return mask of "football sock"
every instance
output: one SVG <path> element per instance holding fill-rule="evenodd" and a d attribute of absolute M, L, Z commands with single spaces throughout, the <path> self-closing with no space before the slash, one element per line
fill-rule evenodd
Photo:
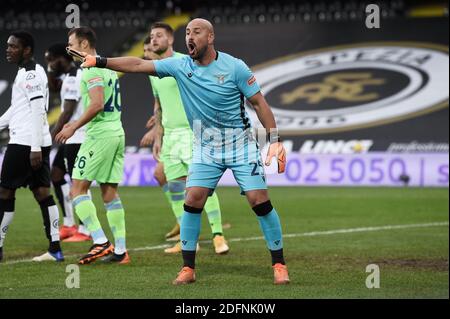
<path fill-rule="evenodd" d="M 60 243 L 58 221 L 59 223 L 59 212 L 55 202 L 51 195 L 38 203 L 40 207 L 43 219 L 46 236 L 49 241 L 49 252 L 53 253 L 61 250 Z"/>
<path fill-rule="evenodd" d="M 169 204 L 170 206 L 171 204 L 171 195 L 169 190 L 169 186 L 168 183 L 167 183 L 162 186 L 162 188 L 163 192 Z"/>
<path fill-rule="evenodd" d="M 61 208 L 62 213 L 64 218 L 63 221 L 64 226 L 73 226 L 75 223 L 73 216 L 73 207 L 69 196 L 70 190 L 70 185 L 66 182 L 67 181 L 63 179 L 57 182 L 53 182 L 54 191 L 57 199 Z"/>
<path fill-rule="evenodd" d="M 15 198 L 11 199 L 0 199 L 0 248 L 3 247 L 4 242 L 8 228 L 12 221 L 14 216 L 15 204 Z"/>
<path fill-rule="evenodd" d="M 218 197 L 215 191 L 207 200 L 204 208 L 206 212 L 213 236 L 217 235 L 221 235 L 223 233 L 221 215 L 220 205 Z"/>
<path fill-rule="evenodd" d="M 184 266 L 187 266 L 193 268 L 195 267 L 195 256 L 197 244 L 201 226 L 201 213 L 203 209 L 196 208 L 184 205 L 184 212 L 182 218 L 180 232 L 180 238 L 182 246 L 182 251 Z"/>
<path fill-rule="evenodd" d="M 115 254 L 120 255 L 124 254 L 126 251 L 126 240 L 125 217 L 125 213 L 120 199 L 118 197 L 109 203 L 105 203 L 105 207 L 107 211 L 107 218 L 112 232 L 115 240 L 115 246 L 114 250 Z"/>
<path fill-rule="evenodd" d="M 272 264 L 279 263 L 285 264 L 282 250 L 283 246 L 282 233 L 281 226 L 278 214 L 269 201 L 260 204 L 255 206 L 253 209 L 257 215 L 260 227 L 264 235 L 268 249 L 270 250 L 272 258 Z"/>
<path fill-rule="evenodd" d="M 91 199 L 90 195 L 84 194 L 78 196 L 73 199 L 73 203 L 77 216 L 82 220 L 84 225 L 91 233 L 93 240 L 94 244 L 103 244 L 108 241 L 102 229 L 99 221 L 97 215 L 95 206 Z"/>
<path fill-rule="evenodd" d="M 79 217 L 78 219 L 79 224 L 78 231 L 79 232 L 88 236 L 90 235 L 90 233 L 86 226 L 85 228 L 82 221 Z M 87 194 L 92 200 L 92 194 L 90 190 L 90 188 L 87 192 Z M 71 204 L 73 208 L 73 204 L 71 200 Z"/>
<path fill-rule="evenodd" d="M 185 194 L 186 182 L 183 180 L 174 180 L 168 182 L 168 186 L 170 194 L 170 199 L 173 212 L 177 220 L 177 221 L 181 226 L 181 219 L 183 215 L 184 210 L 183 206 L 184 204 Z"/>

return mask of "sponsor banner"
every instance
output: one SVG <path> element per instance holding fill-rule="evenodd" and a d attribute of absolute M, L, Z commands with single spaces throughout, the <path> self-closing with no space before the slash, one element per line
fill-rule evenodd
<path fill-rule="evenodd" d="M 269 186 L 406 186 L 418 186 L 449 187 L 449 159 L 448 154 L 390 154 L 386 153 L 350 154 L 335 155 L 331 154 L 311 154 L 305 155 L 297 153 L 290 153 L 288 159 L 285 174 L 276 174 L 273 165 L 266 170 L 266 178 Z M 158 186 L 153 174 L 157 164 L 150 154 L 126 154 L 124 176 L 122 185 L 129 186 Z M 237 186 L 232 173 L 229 169 L 218 184 L 224 186 Z"/>
<path fill-rule="evenodd" d="M 449 187 L 449 154 L 429 153 L 418 153 L 414 154 L 400 153 L 332 154 L 301 154 L 297 152 L 291 152 L 287 158 L 286 172 L 282 174 L 276 174 L 275 160 L 271 166 L 266 168 L 266 179 L 269 186 L 387 186 L 398 187 L 402 186 L 425 187 Z M 127 153 L 125 159 L 125 165 L 121 186 L 158 186 L 154 174 L 156 163 L 151 154 Z M 231 171 L 227 170 L 220 181 L 218 186 L 238 186 Z M 3 154 L 0 154 L 0 164 L 3 159 Z M 52 158 L 56 153 L 52 151 Z M 261 151 L 265 154 L 265 150 Z"/>
<path fill-rule="evenodd" d="M 305 155 L 297 153 L 291 153 L 288 157 L 285 175 L 267 174 L 268 185 L 277 186 L 393 186 L 409 186 L 422 187 L 426 186 L 439 187 L 449 187 L 449 159 L 448 154 L 425 153 L 419 154 L 411 154 L 401 153 L 397 154 L 385 153 L 351 154 L 342 154 L 338 155 L 328 154 L 311 154 Z M 227 179 L 221 182 L 225 185 L 230 185 L 234 183 L 227 184 Z"/>

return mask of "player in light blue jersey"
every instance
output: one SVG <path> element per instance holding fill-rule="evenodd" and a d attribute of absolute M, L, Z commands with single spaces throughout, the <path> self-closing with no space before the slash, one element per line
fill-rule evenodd
<path fill-rule="evenodd" d="M 195 135 L 192 164 L 189 171 L 183 217 L 181 223 L 181 237 L 184 266 L 173 283 L 177 285 L 195 282 L 195 260 L 196 246 L 200 230 L 201 214 L 208 195 L 212 192 L 226 169 L 231 169 L 241 189 L 257 216 L 269 250 L 271 254 L 275 284 L 289 284 L 289 277 L 283 254 L 282 230 L 277 211 L 273 208 L 268 195 L 264 172 L 257 143 L 250 131 L 252 126 L 245 110 L 244 97 L 251 103 L 261 123 L 265 127 L 270 145 L 265 163 L 269 166 L 273 157 L 277 157 L 279 173 L 284 172 L 286 153 L 278 135 L 275 119 L 251 71 L 244 62 L 225 53 L 216 51 L 214 47 L 214 29 L 209 21 L 202 19 L 194 19 L 186 26 L 186 44 L 190 55 L 182 58 L 172 58 L 156 61 L 148 61 L 133 57 L 107 58 L 76 52 L 84 57 L 83 67 L 103 67 L 122 72 L 145 73 L 162 77 L 172 76 L 176 79 L 186 113 Z"/>

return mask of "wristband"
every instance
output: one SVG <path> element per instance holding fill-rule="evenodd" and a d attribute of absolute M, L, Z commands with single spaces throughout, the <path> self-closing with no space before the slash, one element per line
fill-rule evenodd
<path fill-rule="evenodd" d="M 107 58 L 105 57 L 100 56 L 96 56 L 96 67 L 101 68 L 106 68 L 107 62 Z"/>
<path fill-rule="evenodd" d="M 281 138 L 279 134 L 277 129 L 273 130 L 272 129 L 270 133 L 267 133 L 267 141 L 271 144 L 279 142 L 281 142 Z"/>

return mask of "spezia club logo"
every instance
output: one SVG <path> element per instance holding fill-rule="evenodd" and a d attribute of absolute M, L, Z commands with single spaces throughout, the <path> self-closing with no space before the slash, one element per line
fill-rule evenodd
<path fill-rule="evenodd" d="M 255 72 L 255 76 L 275 115 L 280 129 L 289 134 L 308 134 L 343 131 L 386 124 L 425 114 L 448 106 L 449 94 L 449 60 L 448 47 L 433 44 L 395 42 L 397 43 L 373 43 L 336 47 L 307 52 L 278 59 L 253 68 Z M 250 108 L 248 112 L 254 123 L 259 123 L 255 113 Z"/>

